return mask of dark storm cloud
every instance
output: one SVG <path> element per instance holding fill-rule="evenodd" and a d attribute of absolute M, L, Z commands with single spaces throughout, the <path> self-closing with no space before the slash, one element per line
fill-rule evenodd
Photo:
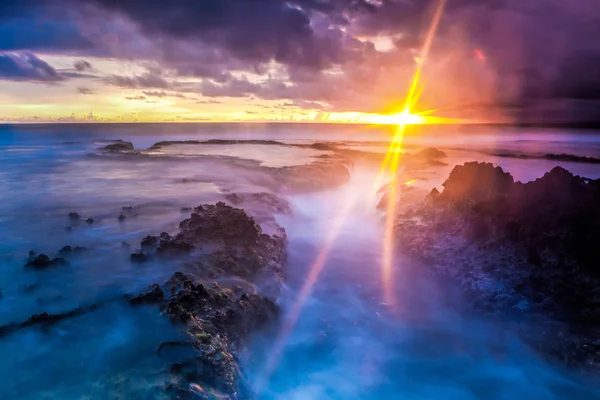
<path fill-rule="evenodd" d="M 140 1 L 134 0 L 125 0 L 116 2 L 111 0 L 94 0 L 99 7 L 124 15 L 136 23 L 145 34 L 157 38 L 167 37 L 172 39 L 200 41 L 225 50 L 237 58 L 251 63 L 275 60 L 281 63 L 308 66 L 315 68 L 324 68 L 354 56 L 351 48 L 345 48 L 343 44 L 343 32 L 332 26 L 326 34 L 316 33 L 311 24 L 311 13 L 315 12 L 336 14 L 347 5 L 368 3 L 360 2 L 302 0 L 283 1 L 279 0 L 205 0 L 201 2 L 189 0 L 178 0 L 170 1 L 167 8 L 163 1 L 155 0 Z"/>
<path fill-rule="evenodd" d="M 0 52 L 0 79 L 18 81 L 33 81 L 50 83 L 64 80 L 54 68 L 31 52 Z"/>

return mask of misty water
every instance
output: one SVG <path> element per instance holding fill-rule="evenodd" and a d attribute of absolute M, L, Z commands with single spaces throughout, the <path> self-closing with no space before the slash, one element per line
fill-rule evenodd
<path fill-rule="evenodd" d="M 24 321 L 36 312 L 63 312 L 96 304 L 98 308 L 48 327 L 29 327 L 0 337 L 0 399 L 160 399 L 160 390 L 169 380 L 169 360 L 157 356 L 156 349 L 161 342 L 183 339 L 182 327 L 173 325 L 154 307 L 132 307 L 123 300 L 123 295 L 140 293 L 152 283 L 161 283 L 181 267 L 176 263 L 131 264 L 129 255 L 145 235 L 177 231 L 178 222 L 188 216 L 179 209 L 222 200 L 227 193 L 271 191 L 273 169 L 315 161 L 329 152 L 312 149 L 254 144 L 202 145 L 179 144 L 155 150 L 143 150 L 162 140 L 275 140 L 289 143 L 344 142 L 344 147 L 382 153 L 393 132 L 388 128 L 304 125 L 75 125 L 0 127 L 0 325 Z M 393 274 L 394 303 L 389 305 L 382 297 L 383 212 L 377 210 L 376 166 L 357 162 L 351 168 L 351 181 L 344 186 L 311 193 L 277 193 L 292 204 L 293 216 L 275 215 L 277 222 L 285 228 L 289 237 L 285 287 L 278 301 L 285 312 L 302 300 L 302 311 L 292 330 L 278 343 L 276 329 L 254 335 L 241 357 L 244 371 L 263 399 L 600 399 L 600 386 L 589 377 L 558 365 L 533 352 L 506 329 L 505 321 L 484 319 L 470 313 L 453 284 L 430 275 L 428 269 L 397 254 Z M 490 150 L 535 155 L 550 153 L 600 157 L 600 134 L 557 131 L 471 130 L 438 130 L 420 131 L 406 137 L 406 152 L 430 145 L 445 150 L 447 165 L 402 173 L 407 182 L 415 180 L 408 195 L 417 197 L 442 184 L 454 165 L 473 160 L 494 162 L 522 181 L 534 180 L 557 165 L 589 178 L 600 178 L 600 164 L 500 157 Z M 71 257 L 69 266 L 34 271 L 23 269 L 29 250 L 53 255 L 65 245 L 86 247 L 86 252 Z M 327 260 L 307 299 L 297 297 L 313 266 L 324 250 Z M 131 141 L 142 154 L 108 154 L 97 150 L 115 138 Z M 70 211 L 97 221 L 93 224 L 69 221 Z M 132 207 L 124 222 L 117 221 L 125 207 Z M 283 350 L 273 356 L 274 349 L 281 344 Z"/>

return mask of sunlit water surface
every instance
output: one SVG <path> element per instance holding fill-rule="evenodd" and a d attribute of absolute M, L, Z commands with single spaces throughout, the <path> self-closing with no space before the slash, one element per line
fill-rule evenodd
<path fill-rule="evenodd" d="M 0 399 L 143 399 L 162 398 L 158 389 L 168 382 L 169 360 L 158 357 L 155 350 L 161 342 L 180 339 L 183 335 L 152 307 L 132 308 L 123 301 L 123 294 L 141 292 L 147 285 L 167 279 L 178 267 L 177 263 L 132 265 L 127 257 L 144 235 L 176 231 L 178 222 L 187 216 L 179 208 L 222 200 L 227 192 L 268 191 L 269 171 L 260 167 L 279 167 L 312 161 L 324 152 L 264 145 L 178 146 L 138 156 L 102 155 L 96 149 L 116 137 L 133 142 L 137 149 L 145 149 L 162 140 L 261 139 L 305 143 L 325 141 L 385 142 L 393 131 L 343 127 L 210 125 L 168 126 L 64 126 L 29 128 L 0 127 L 0 294 L 0 324 L 23 321 L 36 312 L 61 312 L 98 303 L 96 310 L 46 328 L 24 329 L 0 338 Z M 461 300 L 449 282 L 440 282 L 398 254 L 394 268 L 393 305 L 382 300 L 382 215 L 375 207 L 379 199 L 374 184 L 378 170 L 371 165 L 355 164 L 349 185 L 322 192 L 287 196 L 293 207 L 295 216 L 276 216 L 289 235 L 287 281 L 280 302 L 285 311 L 292 309 L 313 264 L 328 243 L 327 261 L 292 331 L 278 342 L 271 332 L 254 336 L 242 358 L 245 371 L 263 399 L 600 399 L 600 390 L 589 380 L 541 358 L 505 330 L 501 321 L 485 321 L 462 312 Z M 416 197 L 441 184 L 454 165 L 469 160 L 491 161 L 502 166 L 519 180 L 530 181 L 557 165 L 591 178 L 600 178 L 600 165 L 493 157 L 474 150 L 505 149 L 527 152 L 561 152 L 600 157 L 600 136 L 591 133 L 495 132 L 441 135 L 427 132 L 407 138 L 410 145 L 446 148 L 448 165 L 404 172 Z M 87 247 L 88 252 L 72 258 L 70 266 L 30 272 L 22 268 L 29 250 L 54 254 L 65 245 Z M 96 220 L 95 224 L 73 223 L 66 217 L 71 211 Z M 273 348 L 283 348 L 270 369 L 266 365 Z M 356 143 L 350 147 L 373 151 L 381 145 Z M 123 224 L 117 220 L 124 207 L 134 207 Z"/>

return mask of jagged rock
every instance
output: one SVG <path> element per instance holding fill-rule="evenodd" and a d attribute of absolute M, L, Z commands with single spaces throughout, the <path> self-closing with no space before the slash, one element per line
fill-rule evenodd
<path fill-rule="evenodd" d="M 59 249 L 58 255 L 63 256 L 67 256 L 73 254 L 79 254 L 88 250 L 84 247 L 77 246 L 73 248 L 72 246 L 66 245 L 68 246 L 64 246 L 60 251 Z"/>
<path fill-rule="evenodd" d="M 281 227 L 278 235 L 267 235 L 245 211 L 220 203 L 213 205 L 203 205 L 195 208 L 191 216 L 180 223 L 180 232 L 174 235 L 163 232 L 160 236 L 150 236 L 142 239 L 142 247 L 147 253 L 155 252 L 157 256 L 174 249 L 187 253 L 194 248 L 206 247 L 210 252 L 193 253 L 186 257 L 185 269 L 191 273 L 176 272 L 163 286 L 154 285 L 150 291 L 131 300 L 135 303 L 160 302 L 162 311 L 174 322 L 184 325 L 191 340 L 176 345 L 190 347 L 191 355 L 186 359 L 174 363 L 171 370 L 180 383 L 169 386 L 168 393 L 175 398 L 196 398 L 200 387 L 206 393 L 216 393 L 231 399 L 243 399 L 249 397 L 250 392 L 238 363 L 237 354 L 249 334 L 264 327 L 278 315 L 278 309 L 273 299 L 255 292 L 252 284 L 245 288 L 230 289 L 211 282 L 213 278 L 224 276 L 242 277 L 249 282 L 260 274 L 262 282 L 269 274 L 280 286 L 285 258 L 285 232 Z M 140 253 L 137 257 L 146 259 L 152 255 Z M 172 345 L 166 344 L 158 350 Z"/>
<path fill-rule="evenodd" d="M 146 304 L 159 303 L 164 300 L 164 294 L 160 286 L 156 284 L 153 284 L 149 291 L 143 294 L 134 297 L 129 300 L 131 304 L 137 305 Z"/>
<path fill-rule="evenodd" d="M 132 152 L 134 151 L 134 147 L 132 143 L 121 140 L 117 140 L 112 143 L 106 146 L 101 148 L 101 150 L 103 150 L 113 152 Z"/>
<path fill-rule="evenodd" d="M 600 337 L 600 251 L 600 236 L 597 231 L 600 224 L 600 180 L 595 181 L 575 176 L 559 166 L 535 181 L 526 183 L 514 182 L 512 176 L 498 167 L 484 163 L 468 163 L 454 168 L 444 185 L 444 191 L 440 194 L 432 191 L 425 205 L 414 213 L 399 216 L 397 225 L 398 243 L 407 254 L 424 260 L 437 271 L 456 279 L 462 286 L 476 308 L 483 312 L 511 314 L 519 312 L 559 324 L 562 328 L 553 327 L 544 330 L 546 337 L 542 338 L 520 329 L 525 340 L 543 352 L 573 363 L 600 371 L 600 344 L 593 341 L 593 337 Z"/>
<path fill-rule="evenodd" d="M 235 206 L 257 203 L 264 207 L 266 207 L 269 211 L 280 214 L 291 215 L 293 214 L 291 206 L 287 201 L 274 194 L 266 192 L 262 192 L 260 193 L 249 193 L 245 194 L 239 193 L 230 193 L 225 196 L 226 200 Z"/>
<path fill-rule="evenodd" d="M 150 256 L 146 254 L 139 252 L 135 253 L 130 254 L 130 258 L 131 262 L 136 263 L 144 263 L 150 260 Z"/>
<path fill-rule="evenodd" d="M 70 264 L 63 258 L 56 258 L 50 259 L 46 254 L 40 254 L 33 259 L 29 261 L 25 264 L 25 267 L 30 267 L 40 269 L 56 266 L 64 266 Z"/>
<path fill-rule="evenodd" d="M 430 147 L 429 147 L 422 150 L 415 154 L 418 157 L 428 159 L 435 159 L 448 157 L 446 153 L 438 149 Z"/>
<path fill-rule="evenodd" d="M 81 215 L 75 212 L 72 212 L 68 214 L 69 219 L 73 221 L 77 221 L 81 220 Z"/>

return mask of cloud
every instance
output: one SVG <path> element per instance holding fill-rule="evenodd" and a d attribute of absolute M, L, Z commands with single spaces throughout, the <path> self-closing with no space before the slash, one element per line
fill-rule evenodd
<path fill-rule="evenodd" d="M 91 63 L 88 63 L 90 62 L 83 60 L 79 60 L 81 61 L 76 61 L 74 64 L 74 68 L 78 71 L 80 72 L 93 69 Z"/>
<path fill-rule="evenodd" d="M 64 80 L 54 68 L 31 52 L 22 51 L 20 52 L 0 52 L 0 79 L 18 81 L 33 81 L 51 83 Z"/>
<path fill-rule="evenodd" d="M 127 88 L 151 88 L 166 89 L 171 87 L 174 85 L 167 81 L 159 74 L 154 71 L 150 71 L 140 75 L 128 76 L 113 75 L 105 79 L 106 83 L 116 86 Z"/>
<path fill-rule="evenodd" d="M 77 87 L 78 93 L 88 95 L 94 94 L 94 93 L 91 89 L 84 87 Z"/>
<path fill-rule="evenodd" d="M 146 98 L 145 96 L 137 95 L 139 96 L 134 96 L 124 97 L 128 100 L 145 100 Z"/>
<path fill-rule="evenodd" d="M 200 100 L 195 103 L 199 104 L 221 104 L 221 101 L 214 99 L 209 99 L 207 100 Z"/>
<path fill-rule="evenodd" d="M 142 94 L 143 92 L 146 96 L 153 97 L 157 97 L 161 98 L 168 97 L 174 97 L 179 98 L 186 99 L 190 98 L 180 93 L 176 92 L 156 91 L 143 91 Z"/>

